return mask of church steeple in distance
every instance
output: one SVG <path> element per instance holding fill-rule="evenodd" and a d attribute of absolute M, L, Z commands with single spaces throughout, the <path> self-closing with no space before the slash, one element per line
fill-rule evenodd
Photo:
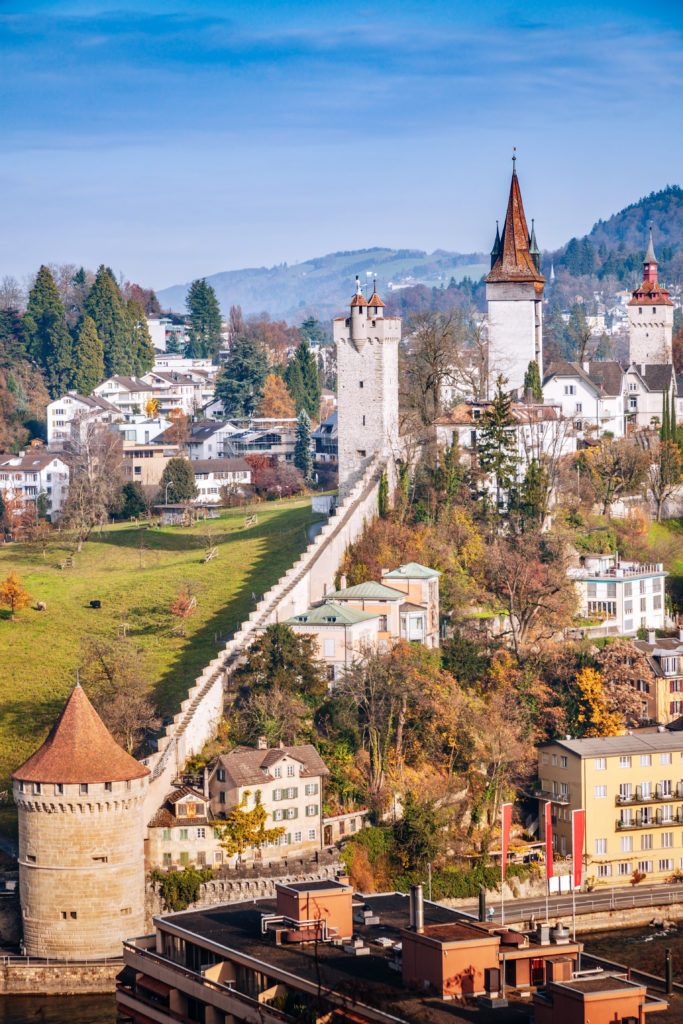
<path fill-rule="evenodd" d="M 491 258 L 491 269 L 492 269 L 499 255 L 501 243 L 499 229 L 499 222 L 497 219 L 496 224 L 496 235 L 493 247 L 490 254 Z"/>

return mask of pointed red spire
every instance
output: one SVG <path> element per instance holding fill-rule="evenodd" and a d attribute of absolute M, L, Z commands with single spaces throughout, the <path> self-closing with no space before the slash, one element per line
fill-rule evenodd
<path fill-rule="evenodd" d="M 529 236 L 515 165 L 516 156 L 513 156 L 513 170 L 506 216 L 498 253 L 490 272 L 485 279 L 486 283 L 523 282 L 533 282 L 544 283 L 546 278 L 537 270 L 530 251 Z"/>
<path fill-rule="evenodd" d="M 649 243 L 644 262 L 644 275 L 642 284 L 632 292 L 632 298 L 628 304 L 632 306 L 644 303 L 653 303 L 661 305 L 673 305 L 667 289 L 658 282 L 658 265 L 653 244 L 652 229 L 650 225 Z"/>

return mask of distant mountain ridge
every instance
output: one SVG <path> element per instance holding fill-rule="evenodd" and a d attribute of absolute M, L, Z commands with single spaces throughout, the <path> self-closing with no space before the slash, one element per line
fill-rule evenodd
<path fill-rule="evenodd" d="M 415 249 L 372 248 L 332 253 L 297 264 L 243 269 L 214 274 L 205 278 L 215 289 L 224 316 L 232 305 L 240 305 L 246 315 L 268 311 L 273 318 L 284 318 L 295 324 L 311 314 L 324 321 L 342 311 L 352 294 L 354 277 L 359 273 L 363 285 L 371 285 L 373 276 L 377 275 L 379 291 L 387 298 L 393 294 L 398 300 L 402 289 L 417 285 L 446 289 L 452 276 L 458 282 L 466 276 L 477 282 L 490 268 L 488 253 L 461 253 L 440 249 L 430 253 Z M 587 234 L 574 238 L 557 250 L 543 253 L 543 265 L 547 274 L 551 264 L 572 266 L 572 275 L 611 273 L 623 280 L 638 272 L 647 243 L 648 227 L 651 222 L 662 277 L 670 282 L 683 280 L 683 187 L 673 185 L 644 197 L 604 220 L 598 220 Z M 157 291 L 162 308 L 184 313 L 188 283 Z"/>
<path fill-rule="evenodd" d="M 467 276 L 478 280 L 489 268 L 488 255 L 480 253 L 463 254 L 441 250 L 430 253 L 414 249 L 395 249 L 377 247 L 332 253 L 294 265 L 282 264 L 273 267 L 249 268 L 210 275 L 205 280 L 214 287 L 223 313 L 227 314 L 231 305 L 241 305 L 245 314 L 255 314 L 267 310 L 273 318 L 285 318 L 295 323 L 312 314 L 324 321 L 339 313 L 348 303 L 353 292 L 355 275 L 360 274 L 363 285 L 372 285 L 373 276 L 377 276 L 379 290 L 388 295 L 394 287 L 421 283 L 446 287 L 453 276 L 457 282 Z M 184 312 L 188 283 L 170 287 L 156 292 L 163 309 Z"/>

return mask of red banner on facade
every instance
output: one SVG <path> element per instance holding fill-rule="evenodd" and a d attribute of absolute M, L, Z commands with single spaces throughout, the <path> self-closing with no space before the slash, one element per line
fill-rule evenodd
<path fill-rule="evenodd" d="M 583 858 L 585 835 L 585 810 L 581 809 L 572 811 L 572 846 L 573 868 L 573 880 L 574 888 L 580 888 L 582 883 L 583 863 Z"/>
<path fill-rule="evenodd" d="M 552 833 L 552 813 L 551 811 L 552 805 L 550 801 L 545 803 L 545 847 L 546 869 L 546 875 L 547 881 L 553 877 L 553 856 Z"/>
<path fill-rule="evenodd" d="M 505 879 L 508 851 L 512 814 L 512 803 L 504 803 L 502 806 L 502 850 L 501 873 L 502 881 L 506 880 Z"/>

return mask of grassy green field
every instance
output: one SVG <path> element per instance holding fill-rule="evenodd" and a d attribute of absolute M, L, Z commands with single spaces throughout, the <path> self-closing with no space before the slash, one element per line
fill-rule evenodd
<path fill-rule="evenodd" d="M 22 578 L 33 599 L 33 606 L 17 613 L 17 622 L 10 622 L 8 609 L 0 609 L 0 790 L 6 787 L 8 773 L 28 756 L 42 740 L 75 682 L 77 669 L 83 665 L 83 641 L 89 637 L 115 638 L 127 622 L 127 635 L 136 644 L 153 680 L 152 697 L 161 714 L 175 713 L 194 679 L 220 648 L 214 637 L 228 635 L 249 613 L 254 603 L 252 595 L 261 596 L 288 568 L 308 543 L 307 528 L 313 520 L 309 498 L 261 505 L 258 509 L 258 524 L 245 529 L 243 510 L 224 511 L 220 519 L 185 528 L 142 530 L 128 524 L 110 526 L 87 542 L 74 558 L 74 568 L 59 569 L 68 552 L 65 541 L 56 534 L 44 557 L 39 549 L 23 544 L 0 546 L 0 581 L 14 569 Z M 197 613 L 187 621 L 187 636 L 176 636 L 178 623 L 168 610 L 179 589 L 188 583 L 197 599 Z M 208 530 L 218 551 L 217 557 L 204 564 Z M 38 600 L 47 602 L 47 612 L 33 610 Z M 103 607 L 93 611 L 88 602 L 99 599 Z"/>

